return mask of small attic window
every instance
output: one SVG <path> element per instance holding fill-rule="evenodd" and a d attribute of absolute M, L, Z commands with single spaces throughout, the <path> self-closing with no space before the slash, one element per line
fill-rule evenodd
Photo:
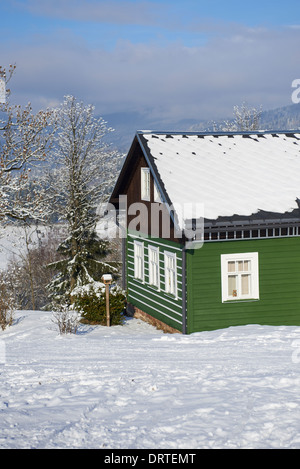
<path fill-rule="evenodd" d="M 150 169 L 148 168 L 141 168 L 141 199 L 143 200 L 150 201 Z"/>

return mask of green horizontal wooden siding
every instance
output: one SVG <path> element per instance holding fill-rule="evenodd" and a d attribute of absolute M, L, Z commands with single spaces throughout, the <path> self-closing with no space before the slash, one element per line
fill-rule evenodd
<path fill-rule="evenodd" d="M 205 243 L 201 249 L 187 251 L 187 327 L 188 333 L 205 330 L 212 330 L 225 327 L 250 324 L 271 325 L 300 325 L 300 238 L 283 238 L 277 239 L 231 241 L 210 243 Z M 259 290 L 260 296 L 259 300 L 222 303 L 221 292 L 221 254 L 243 253 L 258 252 L 259 260 Z"/>
<path fill-rule="evenodd" d="M 180 245 L 176 243 L 162 239 L 146 237 L 145 238 L 133 232 L 128 234 L 127 239 L 127 295 L 128 302 L 155 318 L 178 330 L 182 331 L 182 253 Z M 164 254 L 165 251 L 176 253 L 177 273 L 177 297 L 167 294 L 165 290 Z M 160 286 L 159 290 L 149 284 L 149 271 L 148 248 L 149 245 L 159 248 Z M 144 243 L 144 283 L 134 277 L 134 241 L 136 240 Z"/>

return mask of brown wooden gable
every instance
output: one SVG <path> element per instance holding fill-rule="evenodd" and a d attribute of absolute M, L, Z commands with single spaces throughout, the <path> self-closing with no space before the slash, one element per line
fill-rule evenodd
<path fill-rule="evenodd" d="M 155 169 L 150 155 L 145 155 L 143 150 L 137 137 L 135 137 L 121 171 L 113 192 L 110 198 L 109 202 L 119 209 L 119 196 L 123 195 L 127 195 L 127 228 L 131 228 L 135 226 L 138 219 L 142 221 L 137 226 L 137 230 L 142 234 L 160 238 L 165 238 L 177 242 L 181 241 L 174 236 L 174 224 L 166 209 L 165 205 L 155 202 L 154 193 L 154 180 L 158 180 L 154 176 Z M 141 168 L 150 168 L 150 201 L 142 200 L 141 195 Z M 169 232 L 170 234 L 167 238 L 162 229 L 162 218 L 169 220 L 170 228 Z M 136 210 L 135 203 L 141 203 L 146 207 L 147 219 L 144 219 L 144 213 Z M 153 220 L 156 213 L 159 213 L 159 224 L 153 224 Z M 144 226 L 148 226 L 148 232 L 142 231 Z M 167 198 L 167 194 L 162 194 L 163 198 Z"/>

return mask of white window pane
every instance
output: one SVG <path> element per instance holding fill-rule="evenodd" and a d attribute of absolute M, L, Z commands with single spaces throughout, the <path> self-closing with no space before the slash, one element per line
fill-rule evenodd
<path fill-rule="evenodd" d="M 173 294 L 175 294 L 175 272 L 171 272 L 171 285 L 170 292 Z"/>
<path fill-rule="evenodd" d="M 140 280 L 144 280 L 144 257 L 143 253 L 144 247 L 142 243 L 136 242 L 134 244 L 134 277 Z"/>
<path fill-rule="evenodd" d="M 239 272 L 243 271 L 243 266 L 244 262 L 242 261 L 238 261 L 238 270 Z"/>
<path fill-rule="evenodd" d="M 154 285 L 158 287 L 159 285 L 159 270 L 157 265 L 155 265 L 154 281 Z"/>
<path fill-rule="evenodd" d="M 228 272 L 235 272 L 235 261 L 229 261 L 228 264 Z"/>
<path fill-rule="evenodd" d="M 153 248 L 149 247 L 149 283 L 154 286 L 159 287 L 159 254 L 158 249 Z"/>
<path fill-rule="evenodd" d="M 228 296 L 237 296 L 237 276 L 233 276 L 232 275 L 228 276 Z"/>
<path fill-rule="evenodd" d="M 138 278 L 142 278 L 142 269 L 143 265 L 142 264 L 142 260 L 140 256 L 138 259 Z"/>
<path fill-rule="evenodd" d="M 241 291 L 242 295 L 249 295 L 250 293 L 250 275 L 246 274 L 241 276 Z"/>
<path fill-rule="evenodd" d="M 176 267 L 176 256 L 174 255 L 165 253 L 165 284 L 166 292 L 171 294 L 176 295 L 176 284 L 177 280 Z"/>
<path fill-rule="evenodd" d="M 150 200 L 150 172 L 149 168 L 141 168 L 141 198 L 145 200 Z"/>
<path fill-rule="evenodd" d="M 167 288 L 168 293 L 175 294 L 175 273 L 173 271 L 169 271 L 168 274 L 167 283 L 168 281 Z"/>

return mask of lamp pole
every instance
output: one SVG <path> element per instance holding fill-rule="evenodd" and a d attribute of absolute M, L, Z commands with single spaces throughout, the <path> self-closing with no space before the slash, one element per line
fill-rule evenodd
<path fill-rule="evenodd" d="M 110 327 L 110 320 L 109 301 L 109 289 L 110 285 L 112 282 L 112 276 L 109 274 L 104 274 L 101 279 L 104 284 L 105 284 L 106 296 L 106 319 L 107 327 Z"/>
<path fill-rule="evenodd" d="M 105 285 L 106 291 L 106 315 L 107 323 L 107 327 L 110 327 L 110 319 L 109 302 L 109 284 L 107 284 Z"/>

